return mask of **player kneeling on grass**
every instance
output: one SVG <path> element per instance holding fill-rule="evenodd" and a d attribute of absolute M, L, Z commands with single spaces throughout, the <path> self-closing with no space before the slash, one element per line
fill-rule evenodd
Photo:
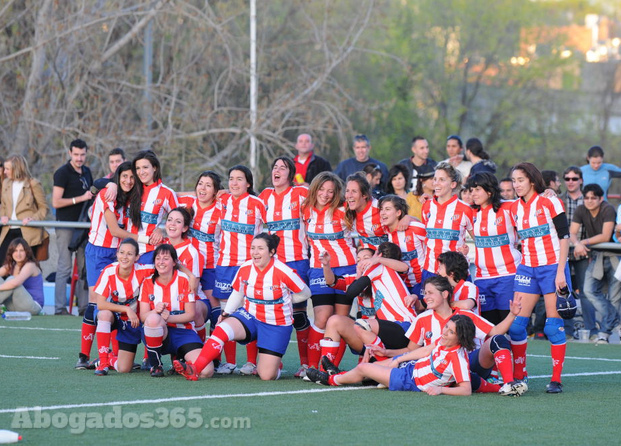
<path fill-rule="evenodd" d="M 233 291 L 229 298 L 213 333 L 206 342 L 196 361 L 173 362 L 176 371 L 190 380 L 197 380 L 202 371 L 217 358 L 226 342 L 235 341 L 246 344 L 256 340 L 259 352 L 258 356 L 257 373 L 262 380 L 275 380 L 280 376 L 281 359 L 288 346 L 293 326 L 293 303 L 301 302 L 309 298 L 311 294 L 309 288 L 293 269 L 275 258 L 279 240 L 279 236 L 262 233 L 255 236 L 251 244 L 251 259 L 242 265 L 235 276 L 232 285 Z"/>
<path fill-rule="evenodd" d="M 366 379 L 371 379 L 394 391 L 412 391 L 425 392 L 430 395 L 443 394 L 461 396 L 467 396 L 472 393 L 468 367 L 468 351 L 474 349 L 475 326 L 471 319 L 466 316 L 457 314 L 451 317 L 444 327 L 440 338 L 434 343 L 411 352 L 395 357 L 386 365 L 364 362 L 349 372 L 341 372 L 327 361 L 323 361 L 335 374 L 312 369 L 306 372 L 313 381 L 332 386 L 360 383 Z M 369 354 L 365 352 L 365 360 L 369 359 Z"/>
<path fill-rule="evenodd" d="M 126 373 L 131 372 L 138 345 L 141 341 L 141 325 L 138 313 L 138 296 L 141 284 L 147 276 L 151 276 L 154 272 L 152 265 L 135 265 L 139 255 L 139 247 L 137 242 L 129 237 L 121 242 L 117 252 L 117 262 L 108 265 L 102 272 L 93 290 L 97 303 L 98 310 L 96 318 L 97 320 L 96 337 L 99 355 L 99 364 L 95 372 L 97 376 L 106 376 L 110 367 L 119 372 Z M 117 330 L 116 336 L 118 343 L 118 357 L 111 353 L 109 347 L 113 330 Z"/>
<path fill-rule="evenodd" d="M 195 296 L 191 290 L 189 277 L 179 270 L 177 253 L 174 247 L 168 244 L 158 245 L 154 252 L 155 272 L 152 277 L 145 280 L 141 289 L 140 302 L 140 317 L 144 324 L 143 333 L 151 368 L 150 373 L 152 377 L 160 377 L 164 375 L 161 359 L 162 354 L 170 354 L 188 361 L 193 361 L 198 357 L 202 344 L 198 335 L 194 330 L 195 302 Z M 204 376 L 213 375 L 212 365 L 203 371 Z"/>

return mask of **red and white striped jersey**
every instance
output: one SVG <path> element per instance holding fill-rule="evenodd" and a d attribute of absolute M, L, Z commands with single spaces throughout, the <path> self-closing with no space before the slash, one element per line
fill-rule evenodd
<path fill-rule="evenodd" d="M 219 225 L 220 217 L 220 209 L 215 201 L 212 205 L 205 208 L 201 207 L 196 197 L 188 196 L 184 196 L 179 199 L 181 206 L 193 209 L 194 213 L 189 232 L 193 245 L 197 248 L 204 259 L 205 263 L 202 269 L 211 269 L 215 268 L 219 251 L 220 235 L 220 229 Z"/>
<path fill-rule="evenodd" d="M 272 188 L 267 188 L 258 196 L 266 204 L 266 225 L 269 234 L 276 234 L 281 239 L 277 249 L 277 256 L 280 261 L 285 262 L 299 261 L 308 259 L 308 245 L 302 213 L 302 204 L 307 196 L 309 190 L 304 187 L 291 187 L 279 194 Z"/>
<path fill-rule="evenodd" d="M 150 236 L 156 228 L 162 221 L 165 215 L 175 208 L 179 206 L 176 194 L 173 190 L 163 184 L 161 179 L 149 186 L 143 186 L 141 206 L 141 220 L 142 224 L 140 229 L 130 224 L 131 220 L 129 220 L 128 225 L 130 227 L 129 231 L 135 234 Z M 140 255 L 149 252 L 154 251 L 156 247 L 149 244 L 145 245 L 140 242 Z"/>
<path fill-rule="evenodd" d="M 357 300 L 358 310 L 360 311 L 362 320 L 377 316 L 376 315 L 373 298 L 372 291 L 368 288 L 362 293 L 357 296 Z M 346 292 L 347 289 L 358 277 L 354 274 L 348 274 L 350 275 L 338 276 L 336 277 L 336 281 L 332 288 Z"/>
<path fill-rule="evenodd" d="M 104 268 L 94 288 L 94 292 L 104 297 L 114 304 L 130 306 L 138 315 L 138 299 L 140 290 L 140 286 L 145 279 L 154 273 L 154 269 L 152 265 L 144 265 L 136 264 L 127 279 L 123 279 L 119 276 L 118 265 L 117 261 Z M 127 316 L 123 313 L 120 318 L 127 321 Z"/>
<path fill-rule="evenodd" d="M 400 231 L 396 230 L 392 232 L 388 232 L 389 241 L 397 245 L 401 248 L 402 254 L 401 260 L 409 264 L 410 268 L 407 273 L 405 282 L 408 287 L 412 287 L 416 284 L 421 282 L 422 274 L 422 266 L 425 256 L 426 228 L 420 221 L 412 221 L 409 226 L 405 231 Z"/>
<path fill-rule="evenodd" d="M 565 212 L 563 202 L 556 197 L 547 198 L 534 194 L 529 201 L 525 202 L 521 199 L 516 200 L 511 207 L 511 213 L 522 244 L 522 264 L 531 267 L 558 264 L 560 255 L 560 241 L 555 227 L 553 223 L 553 218 Z"/>
<path fill-rule="evenodd" d="M 91 222 L 91 229 L 90 227 L 88 242 L 95 246 L 109 248 L 118 248 L 122 240 L 112 235 L 109 230 L 104 215 L 106 210 L 112 212 L 120 227 L 124 227 L 123 214 L 122 208 L 117 211 L 114 207 L 115 202 L 107 202 L 104 197 L 106 190 L 101 190 L 96 197 L 92 207 Z"/>
<path fill-rule="evenodd" d="M 200 278 L 203 268 L 204 261 L 202 256 L 192 242 L 190 238 L 187 238 L 177 245 L 173 245 L 177 253 L 178 258 L 178 262 L 190 270 L 195 277 Z M 162 241 L 163 244 L 172 244 L 170 240 L 167 238 Z"/>
<path fill-rule="evenodd" d="M 292 294 L 300 292 L 306 288 L 305 282 L 299 277 L 295 271 L 279 260 L 273 258 L 264 270 L 260 270 L 254 265 L 252 260 L 245 262 L 237 272 L 232 285 L 233 289 L 242 293 L 245 299 L 244 306 L 245 310 L 260 321 L 271 325 L 288 326 L 293 324 Z"/>
<path fill-rule="evenodd" d="M 475 336 L 475 344 L 479 347 L 485 339 L 487 335 L 492 329 L 494 325 L 480 316 L 470 311 L 458 309 L 454 309 L 452 314 L 446 319 L 442 319 L 434 310 L 428 310 L 418 315 L 415 321 L 406 332 L 406 336 L 414 343 L 420 345 L 428 345 L 437 341 L 441 336 L 443 329 L 451 317 L 456 314 L 463 314 L 469 317 L 473 320 L 476 329 Z"/>
<path fill-rule="evenodd" d="M 453 291 L 453 298 L 454 302 L 463 301 L 470 299 L 474 300 L 475 306 L 471 311 L 476 314 L 480 316 L 480 311 L 479 292 L 478 288 L 474 283 L 463 280 L 456 284 Z"/>
<path fill-rule="evenodd" d="M 487 278 L 511 275 L 516 273 L 517 267 L 521 259 L 521 254 L 516 246 L 517 240 L 517 234 L 511 214 L 512 202 L 503 202 L 498 211 L 494 212 L 492 204 L 477 211 L 474 217 L 473 234 L 474 234 L 476 278 Z"/>
<path fill-rule="evenodd" d="M 315 208 L 305 210 L 304 215 L 304 219 L 307 235 L 309 239 L 311 248 L 311 258 L 310 263 L 312 268 L 322 268 L 320 257 L 321 253 L 325 250 L 331 255 L 331 268 L 353 265 L 356 265 L 356 258 L 350 231 L 346 230 L 344 218 L 345 212 L 343 207 L 338 207 L 332 215 L 327 205 L 321 212 Z"/>
<path fill-rule="evenodd" d="M 379 213 L 378 200 L 374 198 L 368 202 L 364 210 L 356 213 L 356 218 L 354 222 L 353 230 L 356 234 L 351 234 L 355 236 L 357 233 L 359 244 L 360 247 L 376 249 L 383 242 L 388 240 L 384 226 L 382 225 Z"/>
<path fill-rule="evenodd" d="M 472 230 L 473 224 L 473 211 L 471 207 L 454 195 L 446 202 L 442 204 L 438 203 L 436 197 L 432 200 L 428 200 L 423 204 L 422 213 L 422 220 L 426 227 L 427 244 L 424 265 L 424 269 L 432 273 L 436 273 L 437 267 L 437 257 L 442 253 L 448 251 L 455 251 L 465 244 L 465 237 L 466 231 Z"/>
<path fill-rule="evenodd" d="M 375 309 L 377 318 L 389 321 L 412 322 L 416 316 L 415 310 L 405 305 L 404 298 L 410 294 L 403 281 L 396 271 L 381 264 L 376 264 L 369 268 L 364 273 L 371 281 L 373 292 L 373 302 Z"/>
<path fill-rule="evenodd" d="M 265 204 L 257 197 L 246 193 L 237 198 L 229 194 L 224 194 L 220 199 L 221 213 L 220 226 L 221 230 L 220 243 L 220 253 L 217 265 L 222 266 L 239 266 L 250 258 L 250 248 L 253 237 L 262 231 L 262 225 L 266 221 L 265 210 Z"/>
<path fill-rule="evenodd" d="M 450 385 L 450 384 L 470 381 L 468 356 L 466 350 L 459 345 L 449 348 L 439 345 L 437 345 L 432 351 L 430 356 L 416 361 L 412 378 L 419 389 L 423 391 L 433 386 L 441 387 Z"/>
<path fill-rule="evenodd" d="M 191 290 L 188 276 L 179 271 L 175 270 L 171 281 L 166 285 L 161 284 L 156 278 L 155 282 L 151 277 L 146 279 L 143 284 L 140 295 L 140 302 L 150 303 L 150 309 L 153 310 L 158 302 L 164 302 L 168 304 L 167 308 L 172 315 L 185 313 L 185 304 L 195 302 L 195 297 Z M 194 329 L 194 320 L 183 324 L 167 323 L 169 327 L 183 328 L 188 329 Z"/>

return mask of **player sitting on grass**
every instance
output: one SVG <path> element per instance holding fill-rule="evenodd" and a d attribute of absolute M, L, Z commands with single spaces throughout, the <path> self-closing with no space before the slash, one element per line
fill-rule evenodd
<path fill-rule="evenodd" d="M 386 365 L 364 362 L 348 372 L 341 372 L 328 361 L 322 361 L 334 374 L 313 369 L 309 369 L 307 373 L 312 380 L 321 384 L 335 386 L 359 383 L 366 379 L 371 379 L 394 391 L 412 391 L 425 392 L 430 395 L 443 394 L 461 396 L 469 396 L 472 392 L 468 367 L 468 351 L 474 349 L 475 326 L 471 319 L 466 316 L 457 314 L 452 316 L 443 327 L 441 336 L 432 343 L 419 349 L 393 358 Z M 364 359 L 368 360 L 369 356 L 366 352 Z"/>

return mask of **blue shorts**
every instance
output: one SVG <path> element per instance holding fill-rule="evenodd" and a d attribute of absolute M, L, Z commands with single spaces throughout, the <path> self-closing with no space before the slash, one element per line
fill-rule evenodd
<path fill-rule="evenodd" d="M 293 269 L 308 286 L 309 283 L 309 277 L 310 263 L 308 259 L 298 261 L 286 262 L 286 265 Z M 293 309 L 296 310 L 303 309 L 307 308 L 308 299 L 304 301 L 299 303 L 293 303 Z"/>
<path fill-rule="evenodd" d="M 203 344 L 199 336 L 194 330 L 183 328 L 171 327 L 167 327 L 168 331 L 168 335 L 164 341 L 162 350 L 162 354 L 170 354 L 177 355 L 179 350 L 185 345 L 190 344 L 198 344 L 197 349 Z"/>
<path fill-rule="evenodd" d="M 489 278 L 477 278 L 474 283 L 479 288 L 480 311 L 505 310 L 509 310 L 510 306 L 509 301 L 513 300 L 515 276 L 513 275 Z"/>
<path fill-rule="evenodd" d="M 130 320 L 121 320 L 121 314 L 115 312 L 114 315 L 115 319 L 111 327 L 113 330 L 116 329 L 117 333 L 116 337 L 118 341 L 127 344 L 136 345 L 140 344 L 141 340 L 142 328 L 142 324 L 135 328 L 132 327 Z"/>
<path fill-rule="evenodd" d="M 236 274 L 239 269 L 239 266 L 221 266 L 217 265 L 215 268 L 215 281 L 213 291 L 213 296 L 218 299 L 223 300 L 227 300 L 232 292 L 232 283 L 234 278 Z"/>
<path fill-rule="evenodd" d="M 556 288 L 555 281 L 557 269 L 557 264 L 534 267 L 530 267 L 520 264 L 517 269 L 514 285 L 514 291 L 519 292 L 537 295 L 544 295 L 556 292 Z M 569 288 L 571 289 L 569 265 L 566 262 L 565 269 L 565 275 Z"/>
<path fill-rule="evenodd" d="M 137 263 L 145 265 L 153 265 L 154 263 L 154 251 L 150 251 L 145 253 L 140 256 Z"/>
<path fill-rule="evenodd" d="M 200 281 L 202 290 L 206 291 L 210 290 L 214 290 L 215 284 L 215 278 L 216 276 L 215 271 L 215 267 L 210 269 L 204 269 L 201 276 Z"/>
<path fill-rule="evenodd" d="M 312 295 L 318 295 L 322 294 L 327 295 L 340 294 L 344 296 L 345 292 L 327 286 L 322 268 L 311 268 L 309 271 L 309 286 Z M 349 265 L 347 266 L 332 268 L 335 276 L 343 276 L 352 274 L 356 274 L 356 265 Z"/>
<path fill-rule="evenodd" d="M 87 281 L 89 287 L 94 287 L 96 284 L 104 268 L 117 260 L 116 257 L 117 249 L 95 246 L 89 242 L 86 246 L 85 251 L 85 257 Z"/>
<path fill-rule="evenodd" d="M 292 325 L 284 326 L 267 324 L 258 320 L 244 309 L 240 308 L 231 315 L 242 323 L 249 335 L 244 341 L 239 341 L 240 344 L 246 344 L 256 340 L 258 348 L 270 351 L 275 353 L 282 357 L 285 353 L 289 344 L 290 339 L 293 327 Z"/>
<path fill-rule="evenodd" d="M 491 368 L 487 369 L 481 366 L 479 361 L 479 357 L 480 349 L 475 349 L 468 354 L 469 360 L 469 366 L 471 374 L 475 374 L 486 381 L 490 376 L 493 369 L 493 365 Z"/>
<path fill-rule="evenodd" d="M 205 304 L 207 308 L 207 312 L 206 321 L 210 320 L 209 319 L 209 315 L 211 314 L 212 310 L 212 306 L 210 301 L 208 301 L 210 300 L 206 298 L 204 299 L 199 299 L 199 301 Z"/>
<path fill-rule="evenodd" d="M 397 368 L 391 370 L 389 382 L 389 390 L 394 391 L 412 391 L 419 392 L 422 390 L 418 388 L 413 379 L 413 375 L 416 361 L 410 361 Z"/>

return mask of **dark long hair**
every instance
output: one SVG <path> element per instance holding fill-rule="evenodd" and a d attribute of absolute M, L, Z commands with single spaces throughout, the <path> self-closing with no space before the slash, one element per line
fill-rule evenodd
<path fill-rule="evenodd" d="M 183 219 L 183 225 L 187 227 L 187 229 L 182 233 L 182 237 L 183 239 L 187 238 L 187 236 L 191 227 L 192 217 L 191 212 L 187 209 L 183 207 L 176 207 L 170 211 L 168 215 L 169 215 L 169 217 L 172 212 L 176 212 L 180 213 Z"/>
<path fill-rule="evenodd" d="M 528 162 L 523 162 L 516 165 L 511 169 L 511 174 L 516 170 L 522 171 L 532 184 L 534 189 L 537 194 L 540 194 L 544 192 L 546 188 L 546 186 L 541 173 L 537 167 L 533 164 Z"/>
<path fill-rule="evenodd" d="M 247 192 L 251 195 L 257 195 L 253 188 L 254 184 L 253 175 L 251 171 L 247 166 L 241 165 L 235 165 L 228 170 L 229 177 L 232 171 L 239 171 L 243 173 L 248 184 L 249 184 Z"/>
<path fill-rule="evenodd" d="M 124 207 L 127 207 L 130 220 L 135 227 L 141 228 L 141 203 L 142 187 L 139 180 L 136 175 L 131 162 L 127 161 L 119 165 L 116 170 L 112 181 L 117 185 L 117 195 L 115 204 L 115 208 L 117 211 Z M 120 185 L 120 175 L 126 171 L 131 171 L 134 176 L 134 185 L 130 191 L 128 192 L 123 191 Z"/>
<path fill-rule="evenodd" d="M 31 247 L 29 245 L 23 238 L 16 238 L 10 242 L 3 265 L 12 276 L 16 263 L 12 256 L 18 246 L 21 245 L 25 251 L 26 257 L 24 264 L 31 262 L 35 263 L 40 270 L 40 266 L 38 261 L 35 257 Z"/>
<path fill-rule="evenodd" d="M 501 198 L 499 184 L 497 179 L 494 175 L 487 172 L 476 173 L 468 178 L 465 186 L 469 189 L 473 189 L 477 187 L 481 187 L 486 192 L 491 194 L 490 199 L 494 212 L 497 212 L 501 205 Z M 472 203 L 471 207 L 479 211 L 480 206 Z"/>
<path fill-rule="evenodd" d="M 450 321 L 454 322 L 456 326 L 456 332 L 458 340 L 459 345 L 468 351 L 474 350 L 476 346 L 474 340 L 476 332 L 476 328 L 472 319 L 465 315 L 459 314 L 451 316 Z"/>
<path fill-rule="evenodd" d="M 408 168 L 401 164 L 396 164 L 390 168 L 386 185 L 386 190 L 387 194 L 395 194 L 396 192 L 392 184 L 392 180 L 401 173 L 404 177 L 405 181 L 405 190 L 407 194 L 410 184 L 411 171 Z"/>
<path fill-rule="evenodd" d="M 361 172 L 357 172 L 348 176 L 345 183 L 345 187 L 346 189 L 349 182 L 356 182 L 360 190 L 361 195 L 367 199 L 367 202 L 373 199 L 370 185 L 365 176 Z M 346 227 L 351 230 L 353 227 L 356 220 L 357 210 L 347 207 L 345 215 L 345 219 Z"/>

